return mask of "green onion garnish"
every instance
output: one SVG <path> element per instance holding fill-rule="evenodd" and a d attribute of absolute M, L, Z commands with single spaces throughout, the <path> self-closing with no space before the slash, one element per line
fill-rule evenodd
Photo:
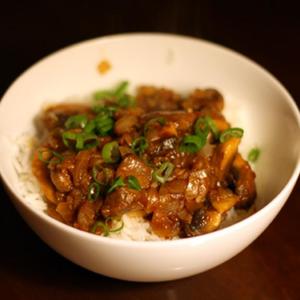
<path fill-rule="evenodd" d="M 127 178 L 128 186 L 129 188 L 139 191 L 141 190 L 141 187 L 138 180 L 135 176 L 128 176 Z"/>
<path fill-rule="evenodd" d="M 64 157 L 60 154 L 59 153 L 54 151 L 50 149 L 46 149 L 48 150 L 39 150 L 38 155 L 38 159 L 43 162 L 46 163 L 61 163 L 64 159 Z M 52 157 L 49 159 L 44 159 L 43 155 L 45 154 L 43 153 L 48 153 L 52 154 Z M 58 159 L 56 161 L 52 160 L 53 155 L 54 156 Z"/>
<path fill-rule="evenodd" d="M 153 172 L 153 179 L 158 182 L 164 184 L 167 180 L 171 175 L 174 169 L 174 165 L 173 164 L 169 162 L 166 162 L 162 164 L 159 169 Z"/>
<path fill-rule="evenodd" d="M 105 168 L 98 163 L 99 164 L 95 163 L 92 169 L 92 176 L 94 181 L 101 185 L 101 187 L 105 190 L 107 184 L 108 184 L 112 174 L 112 170 L 108 169 L 110 168 Z M 98 179 L 98 175 L 99 173 L 103 173 L 103 175 L 101 175 L 101 177 L 103 180 L 104 181 L 99 181 Z"/>
<path fill-rule="evenodd" d="M 243 129 L 239 128 L 235 127 L 237 128 L 231 128 L 227 129 L 221 133 L 220 138 L 220 142 L 223 143 L 227 141 L 231 138 L 233 137 L 236 138 L 242 138 L 244 131 Z"/>
<path fill-rule="evenodd" d="M 194 131 L 196 135 L 204 135 L 206 138 L 208 134 L 210 129 L 207 121 L 206 117 L 199 117 L 196 121 L 194 127 Z"/>
<path fill-rule="evenodd" d="M 257 161 L 259 157 L 261 152 L 259 148 L 254 148 L 250 150 L 248 154 L 248 160 L 253 163 Z"/>
<path fill-rule="evenodd" d="M 99 144 L 99 142 L 96 135 L 91 133 L 83 133 L 85 132 L 78 134 L 76 141 L 76 149 L 81 150 L 85 149 L 89 149 L 95 147 Z"/>
<path fill-rule="evenodd" d="M 94 121 L 96 132 L 98 135 L 103 136 L 109 135 L 112 131 L 114 126 L 114 120 L 110 117 L 108 115 L 104 115 L 101 114 L 97 115 L 93 121 Z"/>
<path fill-rule="evenodd" d="M 113 117 L 114 114 L 117 110 L 117 108 L 113 106 L 105 106 L 101 105 L 97 105 L 93 107 L 93 111 L 99 115 L 106 115 L 110 117 Z"/>
<path fill-rule="evenodd" d="M 208 117 L 206 117 L 208 125 L 209 125 L 210 129 L 213 134 L 213 135 L 217 140 L 220 134 L 219 130 L 216 124 L 212 118 Z"/>
<path fill-rule="evenodd" d="M 76 141 L 77 135 L 76 133 L 72 132 L 63 132 L 62 137 L 63 142 L 66 147 L 70 147 L 69 140 L 74 141 Z"/>
<path fill-rule="evenodd" d="M 130 107 L 135 105 L 135 98 L 131 96 L 126 94 L 119 98 L 117 98 L 117 102 L 120 107 L 125 108 Z"/>
<path fill-rule="evenodd" d="M 120 157 L 119 145 L 118 144 L 116 141 L 114 141 L 104 145 L 102 149 L 102 155 L 104 162 L 109 163 L 115 163 L 119 161 Z"/>
<path fill-rule="evenodd" d="M 146 134 L 149 129 L 149 127 L 152 127 L 150 126 L 156 123 L 159 123 L 161 125 L 165 125 L 166 121 L 166 119 L 162 117 L 158 117 L 151 119 L 145 124 L 144 129 L 144 134 Z"/>
<path fill-rule="evenodd" d="M 131 148 L 136 154 L 141 155 L 148 147 L 148 143 L 145 137 L 142 136 L 137 138 L 132 142 Z"/>
<path fill-rule="evenodd" d="M 206 141 L 206 136 L 202 134 L 198 134 L 200 135 L 188 135 L 184 137 L 179 147 L 179 150 L 182 152 L 196 153 L 197 152 L 205 145 Z"/>
<path fill-rule="evenodd" d="M 115 90 L 114 93 L 113 93 L 116 98 L 120 98 L 125 95 L 125 93 L 127 90 L 129 83 L 128 81 L 124 81 L 120 83 Z"/>
<path fill-rule="evenodd" d="M 102 171 L 104 168 L 98 163 L 97 163 L 93 165 L 92 172 L 92 176 L 94 181 L 100 184 L 104 184 L 103 183 L 98 181 L 97 177 L 98 173 Z"/>
<path fill-rule="evenodd" d="M 103 236 L 109 236 L 110 233 L 113 233 L 118 232 L 122 230 L 124 226 L 124 224 L 123 220 L 119 220 L 121 221 L 121 225 L 119 227 L 112 229 L 110 227 L 108 223 L 109 221 L 113 221 L 114 220 L 110 217 L 108 217 L 104 222 L 100 221 L 95 222 L 91 230 L 92 233 L 95 233 L 98 227 L 101 227 L 103 231 Z"/>
<path fill-rule="evenodd" d="M 99 142 L 96 135 L 91 133 L 83 132 L 79 133 L 69 132 L 64 132 L 62 135 L 63 142 L 67 147 L 71 147 L 70 142 L 68 141 L 73 141 L 75 144 L 75 148 L 78 150 L 82 150 L 91 148 L 96 147 L 99 143 Z"/>
<path fill-rule="evenodd" d="M 123 178 L 119 177 L 117 177 L 113 182 L 110 188 L 108 189 L 107 194 L 112 192 L 117 188 L 125 186 L 125 184 Z"/>
<path fill-rule="evenodd" d="M 94 94 L 95 101 L 96 100 L 108 99 L 115 100 L 117 105 L 121 107 L 127 107 L 131 106 L 135 104 L 135 99 L 131 96 L 126 94 L 126 93 L 129 83 L 128 81 L 122 81 L 114 90 L 110 91 L 99 91 Z"/>
<path fill-rule="evenodd" d="M 98 198 L 100 191 L 100 187 L 99 183 L 95 182 L 91 183 L 88 189 L 88 200 L 92 202 L 94 201 Z"/>
<path fill-rule="evenodd" d="M 87 116 L 83 115 L 74 115 L 72 116 L 71 116 L 66 120 L 65 125 L 66 129 L 79 128 L 84 128 L 86 125 L 88 121 Z"/>
<path fill-rule="evenodd" d="M 96 221 L 91 230 L 92 233 L 95 233 L 98 227 L 101 227 L 103 231 L 103 236 L 108 236 L 109 234 L 109 229 L 108 225 L 101 221 Z"/>
<path fill-rule="evenodd" d="M 118 227 L 114 229 L 109 229 L 109 233 L 114 233 L 118 232 L 122 230 L 124 226 L 124 224 L 123 220 L 119 220 L 121 221 L 121 225 Z M 105 220 L 105 224 L 108 224 L 108 221 L 111 220 L 113 221 L 113 219 L 109 217 Z"/>
<path fill-rule="evenodd" d="M 203 135 L 207 137 L 210 130 L 212 132 L 215 138 L 218 138 L 219 134 L 219 131 L 215 123 L 211 117 L 207 116 L 203 117 L 199 117 L 196 121 L 194 126 L 194 130 L 196 135 Z"/>
<path fill-rule="evenodd" d="M 104 90 L 100 91 L 97 91 L 94 95 L 94 99 L 97 100 L 107 99 L 111 99 L 114 95 L 112 91 Z"/>
<path fill-rule="evenodd" d="M 84 129 L 84 132 L 89 133 L 93 133 L 96 127 L 95 121 L 93 120 L 89 120 L 86 125 Z"/>

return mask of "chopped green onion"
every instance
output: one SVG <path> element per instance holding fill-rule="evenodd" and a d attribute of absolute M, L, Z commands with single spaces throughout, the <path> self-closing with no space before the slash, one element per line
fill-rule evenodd
<path fill-rule="evenodd" d="M 196 121 L 194 127 L 194 131 L 196 135 L 205 135 L 203 136 L 207 137 L 210 129 L 208 124 L 207 119 L 206 117 L 199 117 Z"/>
<path fill-rule="evenodd" d="M 79 150 L 88 149 L 95 147 L 99 144 L 99 142 L 96 135 L 91 133 L 87 133 L 83 132 L 84 133 L 78 133 L 77 136 L 75 148 Z"/>
<path fill-rule="evenodd" d="M 125 186 L 125 185 L 124 181 L 122 177 L 117 177 L 113 182 L 110 188 L 108 189 L 107 194 L 112 192 L 117 188 Z"/>
<path fill-rule="evenodd" d="M 215 138 L 218 138 L 219 134 L 219 131 L 215 123 L 211 117 L 207 116 L 203 117 L 199 117 L 196 121 L 195 123 L 194 130 L 196 135 L 203 135 L 207 137 L 210 130 L 212 132 Z"/>
<path fill-rule="evenodd" d="M 104 236 L 108 236 L 109 234 L 109 229 L 108 225 L 104 223 L 101 221 L 96 221 L 91 230 L 92 233 L 95 233 L 98 227 L 101 227 L 102 231 L 103 229 L 103 234 Z"/>
<path fill-rule="evenodd" d="M 135 98 L 129 95 L 124 95 L 122 96 L 118 98 L 117 97 L 117 102 L 119 106 L 125 108 L 130 107 L 135 105 Z"/>
<path fill-rule="evenodd" d="M 167 180 L 171 175 L 174 169 L 174 165 L 173 164 L 169 162 L 166 162 L 162 164 L 159 169 L 153 172 L 153 179 L 158 182 L 164 184 Z"/>
<path fill-rule="evenodd" d="M 97 163 L 93 166 L 92 170 L 92 174 L 93 180 L 101 185 L 106 186 L 108 184 L 109 180 L 112 177 L 109 175 L 112 175 L 112 170 L 108 168 L 105 168 L 98 163 L 97 165 Z M 103 173 L 103 182 L 99 181 L 98 179 L 98 175 L 99 173 Z"/>
<path fill-rule="evenodd" d="M 102 227 L 101 228 L 103 231 L 103 236 L 109 236 L 110 233 L 114 233 L 119 232 L 124 228 L 124 224 L 123 220 L 119 220 L 121 221 L 121 225 L 119 227 L 112 229 L 111 229 L 109 224 L 107 223 L 110 221 L 115 221 L 110 217 L 108 217 L 104 222 L 100 221 L 95 222 L 91 230 L 92 233 L 95 233 L 98 227 Z"/>
<path fill-rule="evenodd" d="M 205 145 L 207 137 L 202 134 L 200 136 L 200 134 L 198 135 L 188 135 L 184 137 L 179 147 L 179 150 L 182 152 L 196 153 L 197 152 Z"/>
<path fill-rule="evenodd" d="M 89 133 L 93 133 L 94 129 L 95 129 L 96 125 L 94 120 L 89 120 L 84 129 L 84 132 Z"/>
<path fill-rule="evenodd" d="M 70 147 L 69 140 L 74 141 L 76 141 L 77 135 L 77 133 L 71 132 L 63 132 L 62 136 L 63 142 L 66 147 Z"/>
<path fill-rule="evenodd" d="M 97 91 L 94 95 L 94 99 L 97 100 L 107 99 L 114 98 L 120 98 L 125 95 L 125 93 L 129 84 L 129 82 L 127 81 L 123 81 L 113 90 L 107 90 Z"/>
<path fill-rule="evenodd" d="M 38 153 L 38 159 L 43 162 L 46 163 L 61 163 L 64 159 L 64 157 L 60 154 L 59 153 L 49 149 L 45 150 L 40 150 Z M 52 157 L 49 159 L 44 159 L 43 155 L 44 153 L 48 153 L 52 154 Z M 53 162 L 52 158 L 54 156 L 58 159 L 54 161 Z"/>
<path fill-rule="evenodd" d="M 208 125 L 209 125 L 210 129 L 213 134 L 213 135 L 217 140 L 220 134 L 218 127 L 217 128 L 216 124 L 212 118 L 208 117 L 206 117 Z"/>
<path fill-rule="evenodd" d="M 136 154 L 141 155 L 148 147 L 148 143 L 145 137 L 142 136 L 137 138 L 132 142 L 131 148 Z"/>
<path fill-rule="evenodd" d="M 223 143 L 227 141 L 231 138 L 233 137 L 236 138 L 242 138 L 244 131 L 243 129 L 239 128 L 235 127 L 237 128 L 231 128 L 227 129 L 221 133 L 220 138 L 220 142 Z"/>
<path fill-rule="evenodd" d="M 121 225 L 118 227 L 113 229 L 109 228 L 109 233 L 114 233 L 119 232 L 123 229 L 124 225 L 124 224 L 123 220 L 118 220 L 121 221 Z M 108 217 L 107 219 L 106 217 L 105 223 L 108 227 L 108 223 L 111 219 L 111 221 L 115 221 L 110 217 Z"/>
<path fill-rule="evenodd" d="M 248 160 L 253 163 L 257 161 L 259 157 L 261 152 L 259 148 L 254 148 L 250 150 L 248 154 Z"/>
<path fill-rule="evenodd" d="M 128 81 L 124 81 L 120 83 L 115 90 L 114 93 L 113 93 L 116 98 L 120 98 L 124 96 L 129 84 L 129 82 Z"/>
<path fill-rule="evenodd" d="M 144 134 L 146 134 L 149 129 L 149 127 L 152 127 L 150 126 L 156 123 L 158 123 L 162 126 L 163 125 L 165 125 L 166 121 L 166 119 L 162 117 L 157 117 L 152 119 L 151 119 L 145 124 L 144 129 Z"/>
<path fill-rule="evenodd" d="M 94 201 L 98 198 L 100 191 L 100 187 L 99 183 L 95 182 L 91 183 L 88 189 L 88 200 L 92 202 Z"/>
<path fill-rule="evenodd" d="M 103 90 L 101 91 L 97 91 L 94 95 L 94 99 L 98 101 L 98 100 L 107 99 L 111 99 L 114 95 L 115 94 L 111 91 Z"/>
<path fill-rule="evenodd" d="M 117 110 L 117 108 L 113 106 L 105 106 L 101 105 L 97 105 L 93 107 L 93 111 L 99 115 L 99 114 L 104 115 L 106 115 L 110 117 L 113 117 L 114 114 Z"/>
<path fill-rule="evenodd" d="M 99 91 L 94 94 L 95 101 L 96 100 L 108 99 L 115 100 L 117 105 L 121 107 L 126 107 L 133 106 L 135 103 L 135 99 L 131 96 L 126 94 L 126 91 L 128 87 L 129 83 L 128 81 L 122 81 L 114 90 L 110 91 Z"/>
<path fill-rule="evenodd" d="M 99 143 L 99 142 L 96 135 L 91 133 L 83 132 L 79 133 L 69 132 L 65 132 L 62 134 L 63 144 L 64 142 L 65 146 L 70 147 L 69 139 L 70 140 L 75 142 L 75 148 L 78 150 L 82 150 L 91 148 L 96 147 Z"/>
<path fill-rule="evenodd" d="M 99 136 L 104 136 L 108 135 L 113 132 L 112 131 L 114 126 L 114 120 L 110 117 L 108 115 L 104 115 L 98 114 L 94 120 L 93 119 L 96 128 L 97 134 L 101 135 Z"/>
<path fill-rule="evenodd" d="M 128 183 L 128 187 L 135 190 L 140 191 L 141 189 L 141 187 L 138 180 L 135 176 L 128 176 L 127 179 Z"/>
<path fill-rule="evenodd" d="M 75 115 L 71 116 L 66 120 L 65 125 L 66 129 L 78 128 L 82 128 L 83 129 L 86 125 L 88 121 L 87 116 L 83 115 Z"/>
<path fill-rule="evenodd" d="M 119 161 L 120 157 L 119 146 L 117 142 L 115 141 L 114 141 L 104 145 L 102 149 L 102 155 L 104 162 L 109 163 L 115 163 Z"/>
<path fill-rule="evenodd" d="M 98 181 L 97 177 L 98 173 L 104 169 L 99 163 L 97 165 L 97 162 L 94 166 L 93 164 L 92 172 L 92 176 L 94 181 L 100 184 L 104 184 L 102 182 Z"/>

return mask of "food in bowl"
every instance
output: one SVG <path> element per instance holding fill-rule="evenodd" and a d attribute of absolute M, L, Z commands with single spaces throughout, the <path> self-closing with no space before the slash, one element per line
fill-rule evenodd
<path fill-rule="evenodd" d="M 0 149 L 1 153 L 0 168 L 1 176 L 11 196 L 12 201 L 24 219 L 43 241 L 64 257 L 84 268 L 106 276 L 121 279 L 137 281 L 162 281 L 183 278 L 203 272 L 223 263 L 241 251 L 256 239 L 274 219 L 287 200 L 298 178 L 300 169 L 299 157 L 300 140 L 295 138 L 299 133 L 300 116 L 296 104 L 283 86 L 271 75 L 259 66 L 237 53 L 203 40 L 164 34 L 128 34 L 99 38 L 72 46 L 53 54 L 39 62 L 20 76 L 3 96 L 0 107 Z M 33 119 L 38 115 L 44 103 L 56 103 L 63 101 L 83 99 L 98 87 L 111 87 L 122 78 L 128 78 L 134 87 L 147 83 L 156 86 L 165 86 L 184 93 L 198 86 L 209 87 L 215 86 L 224 95 L 226 102 L 223 112 L 233 126 L 239 126 L 245 130 L 242 142 L 239 147 L 239 152 L 245 156 L 249 149 L 258 146 L 262 151 L 258 161 L 255 165 L 257 196 L 254 204 L 255 212 L 243 220 L 223 228 L 228 216 L 221 224 L 222 229 L 195 237 L 151 242 L 142 240 L 136 241 L 104 237 L 89 233 L 64 224 L 45 214 L 46 202 L 41 199 L 41 193 L 30 188 L 31 193 L 26 193 L 27 189 L 20 177 L 28 179 L 27 174 L 21 173 L 32 168 L 20 159 L 21 169 L 16 162 L 19 150 L 21 155 L 30 147 L 25 148 L 26 142 L 19 139 L 24 133 L 26 137 L 34 135 Z M 114 67 L 104 76 L 100 75 L 96 67 L 103 58 L 108 59 Z M 125 232 L 129 227 L 124 226 L 120 233 L 109 233 L 111 237 Z M 285 137 L 283 143 L 278 137 Z M 146 227 L 146 223 L 142 223 L 141 227 Z M 132 53 L 140 54 L 133 57 Z M 12 120 L 19 120 L 12 124 Z"/>
<path fill-rule="evenodd" d="M 41 113 L 37 122 L 40 135 L 38 146 L 33 153 L 32 170 L 39 183 L 40 187 L 48 206 L 48 214 L 58 220 L 82 230 L 105 236 L 121 235 L 132 219 L 140 220 L 134 226 L 144 226 L 149 235 L 161 239 L 172 239 L 196 236 L 214 231 L 219 228 L 230 212 L 236 208 L 248 210 L 253 204 L 256 197 L 255 174 L 248 162 L 242 157 L 238 150 L 243 133 L 243 129 L 231 126 L 222 113 L 224 102 L 223 96 L 216 89 L 195 89 L 185 98 L 169 89 L 150 86 L 140 86 L 135 97 L 127 93 L 128 82 L 123 82 L 114 89 L 96 92 L 94 105 L 83 103 L 63 103 L 50 106 Z"/>

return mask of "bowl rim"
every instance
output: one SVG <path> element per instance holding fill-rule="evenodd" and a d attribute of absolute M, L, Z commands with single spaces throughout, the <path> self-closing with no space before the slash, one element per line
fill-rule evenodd
<path fill-rule="evenodd" d="M 111 245 L 134 248 L 141 248 L 145 247 L 150 248 L 159 248 L 163 246 L 169 248 L 185 246 L 188 244 L 201 244 L 216 239 L 221 236 L 232 234 L 264 217 L 271 210 L 283 201 L 285 195 L 289 195 L 296 182 L 300 172 L 300 152 L 297 162 L 288 181 L 277 195 L 267 204 L 262 208 L 244 219 L 226 227 L 203 235 L 187 238 L 172 240 L 144 241 L 136 241 L 117 239 L 99 236 L 88 232 L 82 231 L 71 226 L 63 223 L 51 217 L 44 212 L 38 211 L 24 201 L 14 191 L 3 170 L 3 166 L 0 161 L 0 175 L 5 187 L 11 192 L 15 199 L 26 209 L 45 222 L 55 227 L 79 238 L 86 239 L 100 243 L 106 243 Z M 243 54 L 222 45 L 200 38 L 189 36 L 169 33 L 153 32 L 134 32 L 132 33 L 126 33 L 107 35 L 81 41 L 64 47 L 45 56 L 36 62 L 20 74 L 10 85 L 3 95 L 0 105 L 0 111 L 2 110 L 3 104 L 9 96 L 10 92 L 19 81 L 34 69 L 37 68 L 46 61 L 59 54 L 84 45 L 96 43 L 108 43 L 123 39 L 123 40 L 135 38 L 148 38 L 152 39 L 161 38 L 174 39 L 184 42 L 201 43 L 207 46 L 212 47 L 226 53 L 234 56 L 258 71 L 266 77 L 284 96 L 295 117 L 300 129 L 300 114 L 297 106 L 291 95 L 278 79 L 263 67 Z"/>

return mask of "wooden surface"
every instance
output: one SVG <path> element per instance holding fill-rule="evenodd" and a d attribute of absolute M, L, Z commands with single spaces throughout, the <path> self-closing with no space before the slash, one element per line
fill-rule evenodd
<path fill-rule="evenodd" d="M 85 39 L 114 33 L 138 31 L 154 31 L 178 33 L 203 38 L 227 46 L 248 56 L 273 73 L 287 88 L 300 106 L 300 19 L 296 2 L 288 1 L 191 1 L 98 1 L 93 2 L 89 1 L 81 1 L 79 5 L 74 2 L 39 1 L 34 5 L 25 1 L 15 4 L 2 5 L 0 15 L 1 58 L 0 87 L 1 95 L 20 73 L 40 58 L 62 47 Z M 177 300 L 186 299 L 300 299 L 300 181 L 296 186 L 286 205 L 272 224 L 257 240 L 241 253 L 227 262 L 205 273 L 189 278 L 173 282 L 147 284 L 125 282 L 111 279 L 89 272 L 69 262 L 50 249 L 29 229 L 14 209 L 2 187 L 0 189 L 0 221 L 1 235 L 0 258 L 0 299 L 107 299 L 157 299 Z"/>

